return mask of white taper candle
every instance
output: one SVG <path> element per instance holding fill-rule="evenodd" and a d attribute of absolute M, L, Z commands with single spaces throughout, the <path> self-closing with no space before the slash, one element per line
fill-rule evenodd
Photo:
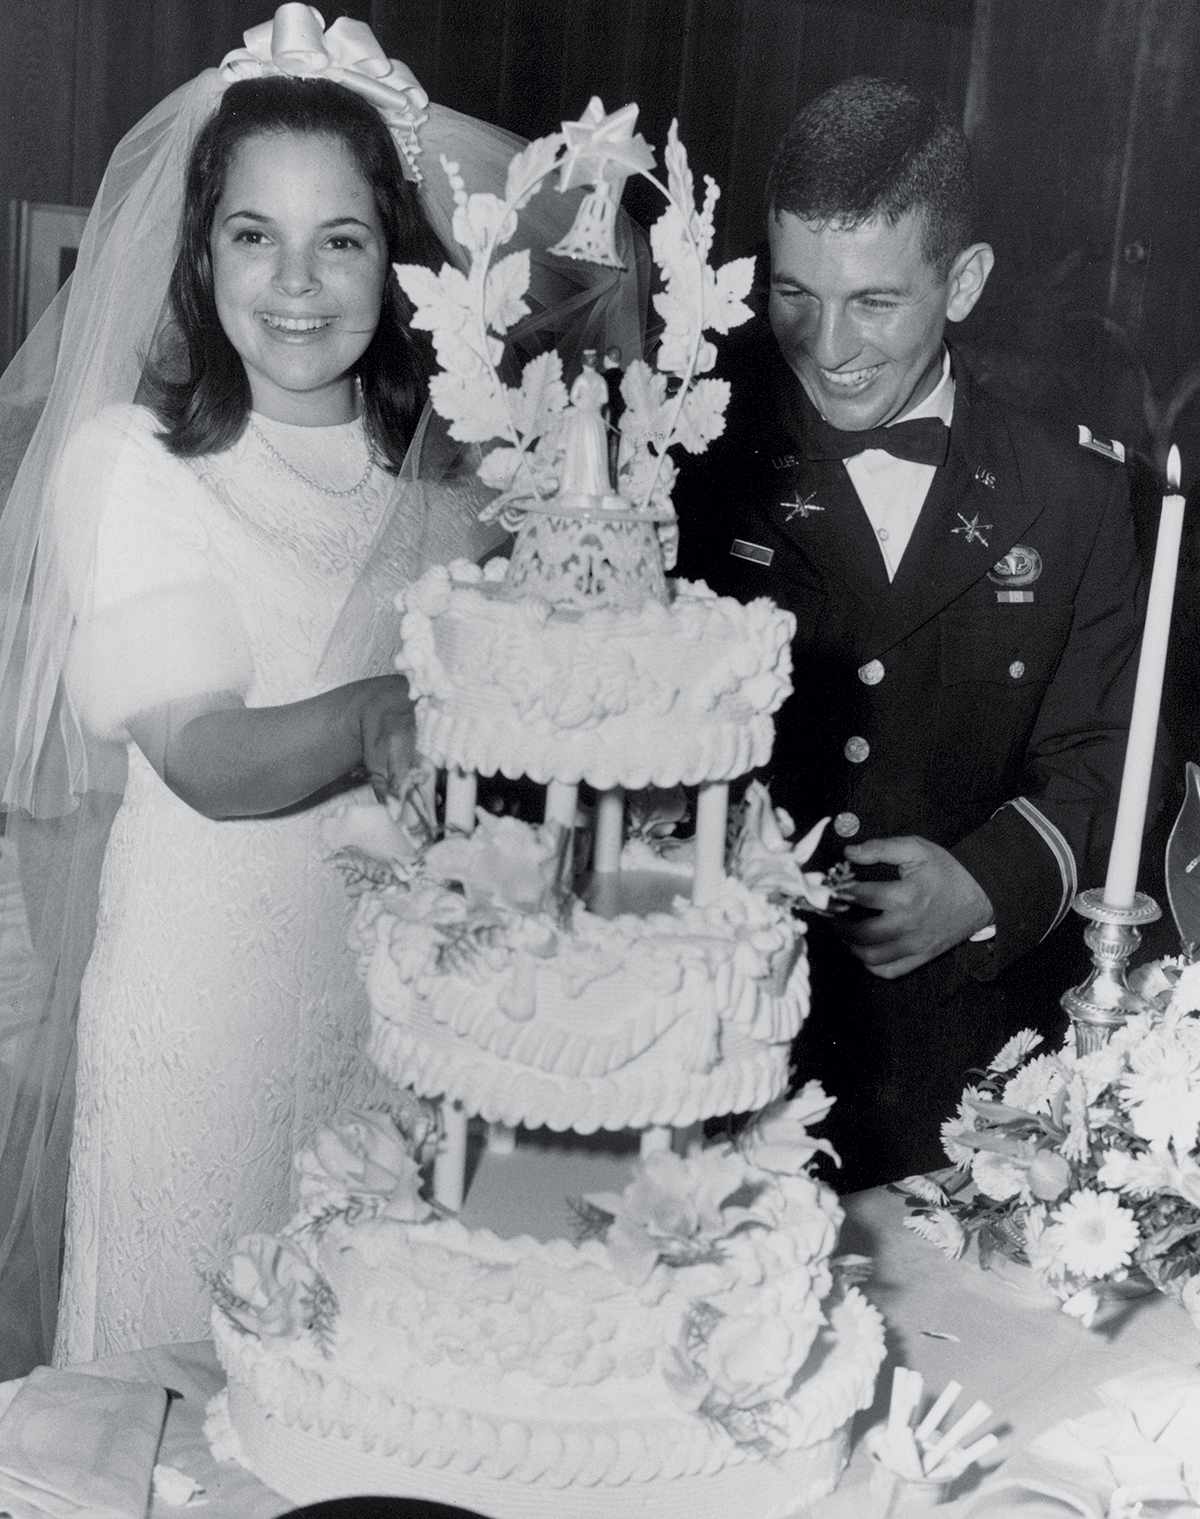
<path fill-rule="evenodd" d="M 1168 493 L 1163 499 L 1137 672 L 1137 678 L 1112 844 L 1104 888 L 1104 904 L 1111 907 L 1132 907 L 1134 900 L 1155 747 L 1182 529 L 1185 498 L 1179 492 L 1180 460 L 1177 448 L 1171 446 L 1167 466 Z"/>

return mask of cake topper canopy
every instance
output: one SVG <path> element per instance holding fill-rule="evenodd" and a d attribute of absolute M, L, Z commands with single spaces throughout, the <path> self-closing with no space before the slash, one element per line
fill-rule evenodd
<path fill-rule="evenodd" d="M 594 96 L 582 118 L 531 142 L 510 161 L 503 196 L 469 191 L 455 162 L 441 159 L 454 194 L 453 235 L 469 256 L 468 268 L 395 265 L 397 279 L 415 307 L 414 326 L 430 331 L 441 370 L 430 383 L 430 400 L 460 443 L 493 444 L 478 467 L 479 477 L 499 493 L 482 514 L 518 534 L 504 594 L 539 596 L 557 606 L 586 608 L 668 600 L 662 566 L 674 563 L 675 517 L 671 495 L 677 471 L 668 451 L 677 445 L 697 455 L 722 433 L 730 385 L 709 375 L 717 353 L 706 332 L 724 334 L 748 318 L 753 258 L 709 265 L 718 187 L 707 175 L 700 207 L 685 150 L 672 121 L 664 154 L 666 183 L 654 175 L 655 152 L 635 130 L 636 104 L 609 114 Z M 530 257 L 527 249 L 496 256 L 517 231 L 519 211 L 557 174 L 557 193 L 589 185 L 568 231 L 548 252 L 622 270 L 614 241 L 621 188 L 631 173 L 647 179 L 668 203 L 650 233 L 651 250 L 662 284 L 652 303 L 663 325 L 653 367 L 639 355 L 621 373 L 616 479 L 611 478 L 607 440 L 614 421 L 604 416 L 609 389 L 589 355 L 569 384 L 558 352 L 545 352 L 523 364 L 519 385 L 506 385 L 499 374 L 506 335 L 529 314 Z"/>

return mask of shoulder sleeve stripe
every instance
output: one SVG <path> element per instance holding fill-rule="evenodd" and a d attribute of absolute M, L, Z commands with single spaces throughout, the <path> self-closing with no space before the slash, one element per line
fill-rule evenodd
<path fill-rule="evenodd" d="M 1059 828 L 1027 798 L 1019 796 L 1005 804 L 1013 807 L 1039 835 L 1057 864 L 1062 882 L 1062 894 L 1058 910 L 1042 938 L 1046 937 L 1064 918 L 1078 890 L 1078 874 L 1073 850 Z"/>

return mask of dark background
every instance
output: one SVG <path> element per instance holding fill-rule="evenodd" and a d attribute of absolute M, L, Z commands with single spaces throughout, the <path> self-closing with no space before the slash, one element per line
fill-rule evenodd
<path fill-rule="evenodd" d="M 887 74 L 939 94 L 962 119 L 976 151 L 984 212 L 982 232 L 997 248 L 997 272 L 962 336 L 982 377 L 1014 398 L 1123 441 L 1148 462 L 1139 476 L 1139 517 L 1147 552 L 1152 552 L 1161 466 L 1170 440 L 1182 449 L 1185 489 L 1200 478 L 1200 92 L 1200 0 L 354 0 L 324 9 L 327 23 L 343 12 L 369 23 L 389 54 L 406 60 L 434 99 L 533 136 L 579 115 L 592 93 L 611 107 L 639 101 L 639 128 L 658 147 L 676 116 L 694 168 L 720 183 L 718 252 L 725 257 L 753 250 L 761 239 L 761 187 L 772 147 L 799 103 L 855 71 Z M 117 138 L 163 95 L 240 43 L 242 30 L 270 16 L 273 0 L 0 0 L 0 205 L 12 197 L 86 205 Z M 1200 756 L 1200 720 L 1192 676 L 1200 583 L 1196 502 L 1187 524 L 1165 710 L 1181 757 Z M 7 270 L 0 267 L 0 301 L 8 301 Z"/>

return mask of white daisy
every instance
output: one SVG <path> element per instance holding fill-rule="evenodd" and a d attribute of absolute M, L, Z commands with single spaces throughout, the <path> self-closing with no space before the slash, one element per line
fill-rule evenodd
<path fill-rule="evenodd" d="M 1163 993 L 1172 990 L 1176 983 L 1178 970 L 1182 962 L 1178 957 L 1147 962 L 1130 970 L 1127 980 L 1132 992 L 1150 1002 Z"/>
<path fill-rule="evenodd" d="M 1155 1071 L 1147 1074 L 1129 1073 L 1122 1085 L 1133 1130 L 1154 1148 L 1163 1150 L 1172 1142 L 1178 1153 L 1187 1154 L 1195 1147 L 1200 1123 L 1200 1086 L 1190 1082 L 1185 1072 Z"/>
<path fill-rule="evenodd" d="M 937 1205 L 944 1204 L 948 1201 L 947 1194 L 940 1184 L 930 1176 L 917 1174 L 907 1177 L 895 1183 L 897 1187 L 929 1203 Z"/>
<path fill-rule="evenodd" d="M 980 1151 L 974 1157 L 971 1167 L 972 1180 L 980 1192 L 996 1201 L 1007 1201 L 1015 1197 L 1028 1201 L 1032 1195 L 1029 1191 L 1027 1169 L 1008 1158 L 989 1151 Z"/>
<path fill-rule="evenodd" d="M 950 1211 L 939 1208 L 926 1215 L 911 1214 L 903 1220 L 903 1225 L 923 1239 L 939 1248 L 952 1260 L 957 1259 L 962 1255 L 966 1242 L 966 1235 L 961 1225 Z"/>
<path fill-rule="evenodd" d="M 999 1073 L 1003 1073 L 1014 1070 L 1043 1042 L 1042 1036 L 1032 1029 L 1026 1028 L 1013 1035 L 1004 1045 L 990 1063 L 989 1070 Z"/>
<path fill-rule="evenodd" d="M 1200 962 L 1194 962 L 1183 967 L 1171 998 L 1171 1007 L 1173 1011 L 1186 1012 L 1200 1012 Z"/>
<path fill-rule="evenodd" d="M 1117 1082 L 1124 1069 L 1125 1061 L 1124 1052 L 1114 1040 L 1110 1040 L 1098 1050 L 1078 1058 L 1074 1063 L 1074 1074 L 1083 1080 L 1089 1102 L 1095 1102 L 1105 1090 Z"/>
<path fill-rule="evenodd" d="M 944 1121 L 941 1126 L 941 1138 L 944 1152 L 953 1165 L 962 1170 L 969 1168 L 976 1152 L 974 1148 L 959 1142 L 960 1136 L 976 1132 L 979 1126 L 976 1113 L 970 1105 L 972 1101 L 983 1100 L 983 1094 L 977 1086 L 966 1088 L 956 1116 Z"/>
<path fill-rule="evenodd" d="M 1068 1109 L 1069 1129 L 1062 1146 L 1062 1155 L 1069 1161 L 1082 1162 L 1089 1156 L 1091 1143 L 1091 1129 L 1089 1123 L 1089 1112 L 1085 1084 L 1077 1076 L 1070 1084 Z"/>
<path fill-rule="evenodd" d="M 1055 1210 L 1053 1228 L 1056 1235 L 1057 1253 L 1068 1272 L 1082 1277 L 1101 1278 L 1127 1266 L 1138 1242 L 1138 1227 L 1133 1215 L 1123 1206 L 1116 1194 L 1085 1189 L 1075 1194 Z"/>
<path fill-rule="evenodd" d="M 1100 1306 L 1100 1298 L 1095 1288 L 1086 1287 L 1073 1293 L 1061 1302 L 1060 1308 L 1063 1313 L 1079 1319 L 1085 1328 L 1091 1328 Z"/>
<path fill-rule="evenodd" d="M 1053 1099 L 1064 1085 L 1063 1072 L 1057 1057 L 1050 1054 L 1043 1054 L 1033 1058 L 1010 1078 L 1003 1088 L 1002 1100 L 1005 1105 L 1036 1113 L 1049 1113 Z"/>
<path fill-rule="evenodd" d="M 1176 1170 L 1168 1154 L 1161 1151 L 1153 1151 L 1140 1155 L 1113 1149 L 1104 1152 L 1098 1172 L 1097 1179 L 1103 1188 L 1146 1196 L 1165 1190 L 1170 1186 Z"/>

